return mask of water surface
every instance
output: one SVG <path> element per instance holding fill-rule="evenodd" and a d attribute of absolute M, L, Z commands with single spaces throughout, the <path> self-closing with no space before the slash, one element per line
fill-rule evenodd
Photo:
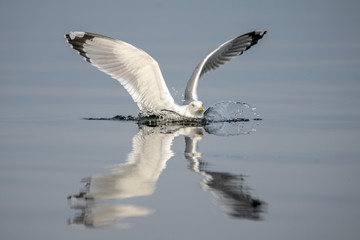
<path fill-rule="evenodd" d="M 359 189 L 360 177 L 360 47 L 358 41 L 359 3 L 355 1 L 328 1 L 325 7 L 323 1 L 232 1 L 224 2 L 206 1 L 157 1 L 85 2 L 64 0 L 56 2 L 14 1 L 0 4 L 0 27 L 4 36 L 0 41 L 0 239 L 256 239 L 359 239 L 360 193 Z M 220 43 L 254 29 L 265 29 L 269 31 L 258 45 L 223 67 L 206 75 L 199 83 L 199 95 L 206 109 L 221 101 L 245 102 L 256 109 L 258 121 L 252 120 L 233 125 L 193 126 L 169 128 L 152 128 L 139 126 L 135 121 L 90 121 L 83 118 L 110 118 L 116 115 L 137 116 L 137 106 L 117 82 L 84 62 L 66 43 L 63 34 L 76 30 L 100 33 L 132 43 L 150 53 L 158 62 L 171 92 L 179 103 L 187 80 L 196 64 Z M 84 198 L 75 200 L 73 194 Z"/>

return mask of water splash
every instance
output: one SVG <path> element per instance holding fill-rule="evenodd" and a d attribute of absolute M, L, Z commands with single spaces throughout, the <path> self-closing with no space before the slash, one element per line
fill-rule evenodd
<path fill-rule="evenodd" d="M 222 136 L 229 136 L 246 135 L 256 131 L 256 127 L 258 126 L 258 123 L 252 124 L 242 121 L 235 121 L 233 122 L 212 122 L 204 126 L 204 130 L 208 133 L 213 135 Z"/>
<path fill-rule="evenodd" d="M 84 118 L 88 120 L 106 120 L 129 121 L 135 121 L 141 126 L 143 125 L 153 127 L 161 126 L 164 127 L 168 126 L 189 127 L 203 127 L 207 133 L 222 136 L 230 136 L 246 134 L 256 131 L 256 128 L 259 124 L 258 120 L 261 120 L 258 113 L 255 112 L 256 108 L 251 106 L 248 104 L 240 102 L 228 101 L 224 101 L 215 104 L 207 109 L 204 114 L 204 119 L 199 119 L 187 118 L 178 114 L 177 112 L 163 110 L 161 114 L 155 115 L 150 112 L 142 112 L 137 117 L 129 115 L 129 116 L 120 115 L 110 118 Z"/>
<path fill-rule="evenodd" d="M 207 122 L 228 122 L 243 121 L 256 120 L 260 120 L 259 114 L 255 112 L 256 108 L 251 106 L 248 104 L 240 102 L 228 101 L 224 101 L 215 104 L 207 109 L 205 113 L 204 112 L 204 117 Z"/>

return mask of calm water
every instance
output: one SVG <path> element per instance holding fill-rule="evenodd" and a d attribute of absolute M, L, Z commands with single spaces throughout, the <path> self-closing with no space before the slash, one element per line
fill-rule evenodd
<path fill-rule="evenodd" d="M 213 1 L 110 1 L 106 4 L 102 1 L 62 1 L 8 1 L 0 6 L 0 27 L 4 36 L 0 41 L 0 239 L 9 239 L 182 239 L 360 239 L 359 221 L 360 213 L 360 51 L 358 26 L 360 6 L 357 1 L 328 1 L 325 7 L 323 1 L 230 1 L 226 3 Z M 259 44 L 230 63 L 207 75 L 200 82 L 199 96 L 206 108 L 222 100 L 240 101 L 256 107 L 261 121 L 242 122 L 237 125 L 187 128 L 176 126 L 161 128 L 139 127 L 134 121 L 90 121 L 82 118 L 112 117 L 118 114 L 137 116 L 137 107 L 119 84 L 83 61 L 66 43 L 63 34 L 75 30 L 95 32 L 127 41 L 147 51 L 158 61 L 171 93 L 179 102 L 187 80 L 196 64 L 208 53 L 221 43 L 231 38 L 255 29 L 265 29 L 269 32 Z"/>
<path fill-rule="evenodd" d="M 304 108 L 307 99 L 291 98 L 277 102 L 272 99 L 260 108 L 268 111 L 257 110 L 264 120 L 244 122 L 232 127 L 241 134 L 233 136 L 220 136 L 212 134 L 200 127 L 185 128 L 177 126 L 162 128 L 140 127 L 133 121 L 93 121 L 80 119 L 91 115 L 56 113 L 51 102 L 52 97 L 42 96 L 51 103 L 41 103 L 34 97 L 20 103 L 10 99 L 8 104 L 12 105 L 1 118 L 1 234 L 7 239 L 94 239 L 103 238 L 150 239 L 217 239 L 221 237 L 253 239 L 265 238 L 270 239 L 288 238 L 295 239 L 357 239 L 359 234 L 357 221 L 360 213 L 360 194 L 358 189 L 360 164 L 359 159 L 359 114 L 338 107 L 333 109 L 342 113 L 337 117 L 328 117 L 326 106 L 335 104 L 332 94 L 324 93 L 321 99 L 329 103 L 322 103 L 325 114 L 312 114 L 291 110 Z M 95 108 L 90 104 L 83 104 L 80 112 Z M 67 196 L 80 195 L 88 200 L 73 198 L 68 201 Z M 316 108 L 309 105 L 309 112 L 315 112 Z M 70 108 L 79 108 L 68 103 L 63 103 Z M 281 111 L 268 113 L 280 107 Z M 130 109 L 134 106 L 130 104 L 124 107 Z"/>

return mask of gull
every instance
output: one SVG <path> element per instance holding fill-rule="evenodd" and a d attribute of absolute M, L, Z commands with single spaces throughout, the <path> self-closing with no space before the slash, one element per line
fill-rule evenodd
<path fill-rule="evenodd" d="M 257 43 L 267 32 L 263 30 L 259 30 L 244 34 L 225 42 L 205 57 L 196 67 L 187 83 L 184 95 L 184 100 L 183 104 L 176 104 L 167 87 L 158 64 L 151 56 L 144 51 L 128 43 L 98 34 L 79 31 L 75 31 L 65 35 L 68 42 L 85 60 L 100 70 L 106 73 L 121 83 L 138 106 L 141 115 L 161 115 L 168 112 L 174 113 L 179 116 L 187 118 L 200 119 L 204 117 L 204 112 L 203 103 L 198 99 L 197 88 L 199 80 L 206 73 L 219 67 L 247 50 Z"/>

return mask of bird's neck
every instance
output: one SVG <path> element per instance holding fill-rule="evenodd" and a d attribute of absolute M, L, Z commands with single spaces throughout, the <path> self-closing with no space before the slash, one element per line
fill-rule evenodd
<path fill-rule="evenodd" d="M 198 114 L 200 115 L 196 116 L 190 112 L 189 105 L 182 105 L 178 106 L 178 111 L 177 111 L 179 115 L 190 118 L 202 118 L 203 116 L 203 114 Z"/>

